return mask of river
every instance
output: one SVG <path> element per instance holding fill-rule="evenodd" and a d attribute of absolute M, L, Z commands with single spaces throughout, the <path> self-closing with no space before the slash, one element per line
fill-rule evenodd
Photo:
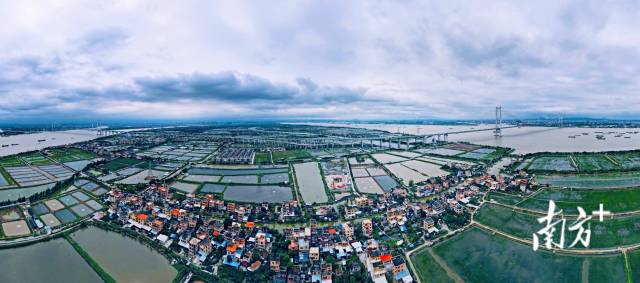
<path fill-rule="evenodd" d="M 571 127 L 562 128 L 542 127 L 518 127 L 502 129 L 502 137 L 495 137 L 492 130 L 458 134 L 452 134 L 448 136 L 449 141 L 462 141 L 484 145 L 510 147 L 515 149 L 515 153 L 522 154 L 540 152 L 580 152 L 615 151 L 640 149 L 640 128 L 593 128 Z M 455 125 L 418 125 L 396 124 L 363 124 L 341 123 L 305 123 L 310 125 L 323 126 L 333 126 L 362 128 L 421 135 L 479 129 L 492 129 L 494 125 L 461 126 Z M 603 139 L 597 139 L 595 135 L 603 135 Z"/>
<path fill-rule="evenodd" d="M 0 156 L 4 156 L 16 154 L 29 151 L 38 150 L 48 147 L 64 145 L 91 140 L 98 138 L 97 132 L 89 130 L 70 130 L 66 131 L 43 132 L 15 135 L 4 137 L 0 137 Z"/>
<path fill-rule="evenodd" d="M 43 149 L 49 147 L 65 145 L 92 140 L 97 138 L 104 137 L 104 135 L 101 136 L 97 135 L 97 131 L 86 129 L 78 129 L 76 130 L 54 131 L 41 132 L 0 137 L 0 157 L 31 151 Z M 118 133 L 138 131 L 163 128 L 171 128 L 169 127 L 160 127 L 156 128 L 142 128 L 117 130 Z"/>

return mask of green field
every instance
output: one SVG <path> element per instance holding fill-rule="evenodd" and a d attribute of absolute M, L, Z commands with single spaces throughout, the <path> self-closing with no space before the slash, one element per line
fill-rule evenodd
<path fill-rule="evenodd" d="M 554 171 L 567 172 L 576 171 L 572 164 L 568 156 L 538 156 L 528 165 L 527 169 L 533 171 Z"/>
<path fill-rule="evenodd" d="M 533 234 L 545 226 L 537 222 L 537 218 L 542 216 L 512 211 L 511 209 L 491 204 L 485 204 L 474 216 L 475 221 L 503 232 L 520 238 L 531 239 Z M 606 219 L 600 223 L 597 218 L 590 221 L 592 235 L 589 248 L 607 248 L 640 243 L 640 217 L 636 216 L 630 216 L 611 219 Z M 575 232 L 567 229 L 574 220 L 568 218 L 565 228 L 565 248 L 567 248 L 576 237 Z M 579 243 L 573 248 L 583 248 Z M 560 234 L 558 231 L 555 238 L 559 238 Z"/>
<path fill-rule="evenodd" d="M 498 236 L 493 236 L 484 231 L 477 228 L 472 228 L 433 247 L 434 251 L 446 262 L 447 266 L 454 270 L 465 282 L 581 282 L 585 274 L 591 282 L 626 282 L 626 277 L 623 258 L 621 254 L 606 256 L 579 256 L 555 254 L 540 250 L 534 252 L 530 246 L 519 244 Z"/>
<path fill-rule="evenodd" d="M 97 156 L 92 152 L 86 151 L 80 149 L 74 148 L 58 148 L 50 150 L 51 158 L 57 161 L 62 163 L 75 161 L 82 160 L 92 159 Z"/>
<path fill-rule="evenodd" d="M 516 212 L 509 208 L 493 204 L 484 204 L 474 215 L 474 220 L 480 223 L 494 228 L 500 231 L 522 238 L 531 239 L 534 232 L 542 228 L 542 227 L 537 221 L 538 216 Z"/>
<path fill-rule="evenodd" d="M 579 171 L 587 172 L 596 171 L 609 171 L 614 170 L 619 168 L 616 164 L 612 163 L 605 155 L 597 154 L 581 154 L 579 155 L 574 155 L 573 157 L 576 162 L 578 166 Z"/>
<path fill-rule="evenodd" d="M 35 152 L 27 154 L 21 156 L 22 159 L 33 165 L 45 165 L 54 164 L 54 162 L 50 160 L 38 152 Z"/>
<path fill-rule="evenodd" d="M 273 163 L 271 161 L 270 153 L 268 152 L 256 152 L 255 157 L 255 163 L 258 164 L 269 164 Z"/>
<path fill-rule="evenodd" d="M 491 201 L 489 200 L 493 200 L 495 201 L 503 204 L 514 205 L 522 201 L 524 198 L 520 196 L 506 193 L 499 192 L 494 190 L 489 192 L 486 197 L 486 200 Z"/>
<path fill-rule="evenodd" d="M 518 204 L 518 206 L 534 210 L 538 210 L 542 212 L 546 212 L 549 200 L 553 200 L 556 204 L 558 208 L 569 214 L 578 214 L 577 205 L 589 212 L 599 209 L 599 204 L 603 204 L 605 210 L 616 212 L 623 212 L 640 210 L 640 188 L 629 188 L 627 189 L 591 190 L 544 189 L 533 197 L 526 200 Z"/>
<path fill-rule="evenodd" d="M 123 169 L 127 167 L 137 165 L 143 163 L 144 161 L 134 159 L 124 158 L 116 158 L 103 165 L 104 168 L 110 171 L 117 171 L 121 169 Z"/>
<path fill-rule="evenodd" d="M 620 165 L 625 169 L 640 169 L 640 152 L 636 151 L 632 152 L 619 153 L 607 154 L 610 158 Z"/>
<path fill-rule="evenodd" d="M 310 158 L 312 157 L 307 151 L 303 150 L 288 150 L 286 151 L 278 151 L 272 152 L 272 157 L 274 162 L 284 160 L 284 161 L 289 160 L 301 159 Z"/>
<path fill-rule="evenodd" d="M 415 272 L 420 278 L 422 282 L 456 282 L 448 276 L 446 272 L 434 259 L 429 252 L 429 248 L 424 248 L 421 250 L 416 252 L 411 255 L 411 260 L 416 268 Z"/>
<path fill-rule="evenodd" d="M 424 248 L 421 250 L 416 252 L 411 255 L 411 260 L 416 269 L 416 273 L 420 278 L 422 282 L 456 282 L 450 278 L 446 271 L 441 267 L 429 253 L 429 248 Z"/>
<path fill-rule="evenodd" d="M 631 277 L 633 282 L 640 282 L 640 250 L 636 250 L 627 254 L 629 266 L 630 268 Z"/>
<path fill-rule="evenodd" d="M 560 154 L 539 154 L 533 155 L 527 158 L 531 160 L 529 164 L 522 166 L 531 171 L 555 172 L 567 172 L 576 171 L 588 173 L 593 173 L 613 171 L 640 169 L 640 151 L 630 151 L 628 152 L 602 153 L 582 153 Z"/>
<path fill-rule="evenodd" d="M 615 173 L 591 175 L 542 175 L 537 177 L 539 183 L 558 187 L 579 188 L 622 188 L 640 186 L 640 172 L 621 172 L 619 173 Z"/>
<path fill-rule="evenodd" d="M 4 166 L 5 167 L 15 167 L 24 166 L 24 164 L 17 156 L 13 156 L 11 157 L 7 157 L 0 160 L 0 165 Z"/>

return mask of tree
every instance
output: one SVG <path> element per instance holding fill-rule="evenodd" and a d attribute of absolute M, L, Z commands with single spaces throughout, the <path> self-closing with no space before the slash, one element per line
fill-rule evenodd
<path fill-rule="evenodd" d="M 325 261 L 330 264 L 333 265 L 336 263 L 337 259 L 333 255 L 329 255 L 327 256 Z"/>

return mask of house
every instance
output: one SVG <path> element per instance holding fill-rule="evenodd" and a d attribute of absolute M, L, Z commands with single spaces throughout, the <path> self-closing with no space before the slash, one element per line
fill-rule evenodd
<path fill-rule="evenodd" d="M 309 250 L 309 259 L 312 261 L 318 261 L 320 258 L 320 251 L 318 247 L 311 247 Z"/>
<path fill-rule="evenodd" d="M 364 235 L 368 237 L 371 237 L 373 234 L 373 227 L 372 220 L 370 219 L 364 219 L 362 222 L 362 230 Z"/>
<path fill-rule="evenodd" d="M 439 231 L 435 226 L 435 221 L 430 217 L 426 217 L 422 222 L 422 228 L 427 231 L 427 233 L 431 234 L 432 233 L 436 233 Z"/>
<path fill-rule="evenodd" d="M 395 282 L 399 282 L 408 283 L 413 282 L 413 279 L 410 274 L 407 268 L 405 260 L 400 256 L 395 256 L 392 261 L 393 266 L 392 268 L 393 278 Z"/>
<path fill-rule="evenodd" d="M 254 262 L 247 270 L 253 272 L 257 270 L 261 267 L 262 263 L 262 262 L 258 260 L 259 261 Z"/>
<path fill-rule="evenodd" d="M 270 264 L 270 269 L 275 272 L 278 272 L 280 269 L 280 259 L 275 257 L 272 257 L 269 262 Z"/>
<path fill-rule="evenodd" d="M 350 223 L 343 223 L 342 226 L 342 230 L 344 235 L 348 240 L 352 240 L 354 235 L 354 231 L 349 224 Z"/>

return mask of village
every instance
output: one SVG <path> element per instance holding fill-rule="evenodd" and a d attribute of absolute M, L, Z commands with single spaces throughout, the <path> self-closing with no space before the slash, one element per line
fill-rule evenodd
<path fill-rule="evenodd" d="M 77 148 L 100 155 L 72 177 L 73 188 L 79 188 L 92 196 L 94 208 L 74 222 L 57 223 L 54 229 L 45 223 L 46 234 L 54 234 L 82 221 L 124 233 L 132 233 L 160 251 L 176 265 L 186 266 L 184 277 L 190 279 L 259 282 L 413 282 L 417 281 L 406 253 L 421 246 L 431 245 L 466 227 L 488 191 L 526 191 L 536 189 L 535 175 L 489 175 L 486 167 L 492 162 L 455 157 L 473 151 L 491 154 L 495 151 L 468 144 L 434 143 L 425 147 L 410 143 L 393 145 L 391 150 L 373 146 L 364 146 L 365 139 L 371 140 L 375 132 L 360 133 L 362 140 L 355 143 L 351 137 L 351 147 L 328 145 L 324 148 L 312 143 L 304 147 L 286 151 L 289 140 L 277 137 L 282 144 L 264 149 L 260 144 L 276 142 L 264 139 L 257 145 L 237 137 L 233 139 L 236 143 L 190 132 L 158 131 L 116 136 L 78 144 Z M 35 222 L 43 222 L 47 218 L 29 208 Z"/>

